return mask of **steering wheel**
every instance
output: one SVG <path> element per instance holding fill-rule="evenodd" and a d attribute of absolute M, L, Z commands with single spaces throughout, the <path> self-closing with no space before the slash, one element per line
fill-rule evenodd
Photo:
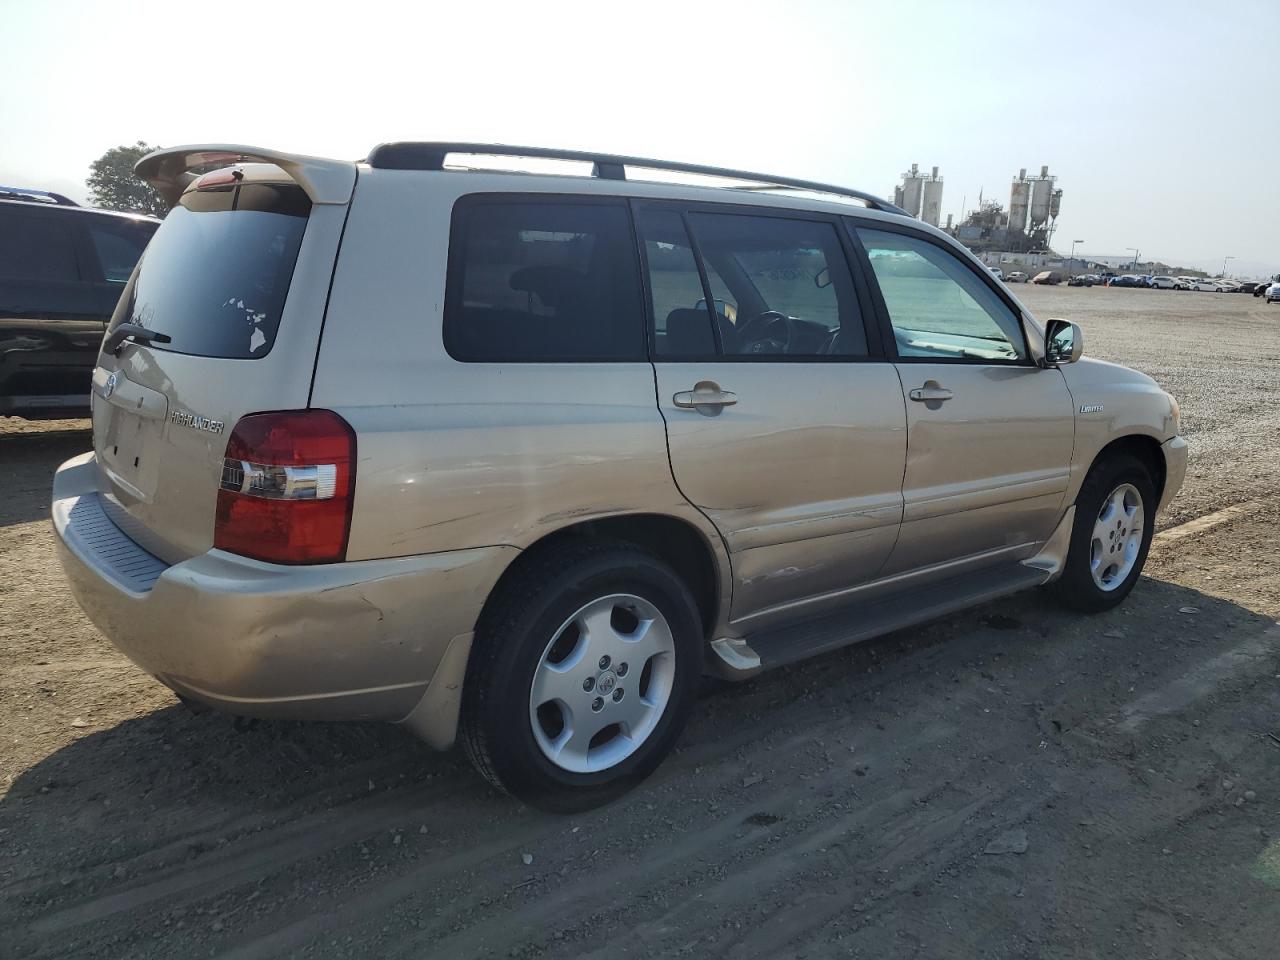
<path fill-rule="evenodd" d="M 740 339 L 744 344 L 743 353 L 766 354 L 786 354 L 790 352 L 795 339 L 798 319 L 774 310 L 770 310 L 761 313 L 745 323 L 738 331 Z M 785 333 L 784 340 L 769 335 L 772 330 L 780 325 Z"/>

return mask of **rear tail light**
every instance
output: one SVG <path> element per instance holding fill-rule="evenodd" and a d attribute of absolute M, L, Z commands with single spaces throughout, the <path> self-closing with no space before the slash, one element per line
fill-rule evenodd
<path fill-rule="evenodd" d="M 328 410 L 304 410 L 254 414 L 241 418 L 228 439 L 218 497 L 214 536 L 214 547 L 264 561 L 289 564 L 337 563 L 345 559 L 354 491 L 356 444 L 354 432 L 344 419 Z"/>

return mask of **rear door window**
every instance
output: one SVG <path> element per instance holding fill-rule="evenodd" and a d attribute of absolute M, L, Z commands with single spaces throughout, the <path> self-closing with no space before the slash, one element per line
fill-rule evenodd
<path fill-rule="evenodd" d="M 80 275 L 75 251 L 74 234 L 62 214 L 44 215 L 18 210 L 2 209 L 0 213 L 0 279 L 13 281 L 66 283 L 79 281 Z"/>
<path fill-rule="evenodd" d="M 127 320 L 168 335 L 171 343 L 151 345 L 156 349 L 201 356 L 250 360 L 267 355 L 276 337 L 310 209 L 306 195 L 297 185 L 253 183 L 187 193 L 166 219 L 148 245 L 124 309 L 118 310 L 112 324 Z"/>
<path fill-rule="evenodd" d="M 101 268 L 102 279 L 108 282 L 122 284 L 126 283 L 156 228 L 155 224 L 145 221 L 114 220 L 101 217 L 94 217 L 85 225 Z"/>
<path fill-rule="evenodd" d="M 653 315 L 654 353 L 663 357 L 706 357 L 716 354 L 716 341 L 697 263 L 681 216 L 678 212 L 640 207 L 636 213 L 637 223 L 644 245 Z"/>
<path fill-rule="evenodd" d="M 697 246 L 705 265 L 719 323 L 722 353 L 755 357 L 781 356 L 814 358 L 867 357 L 868 343 L 856 292 L 835 225 L 830 222 L 775 216 L 694 212 L 688 216 Z"/>
<path fill-rule="evenodd" d="M 454 209 L 444 321 L 444 346 L 455 359 L 481 362 L 614 361 L 645 359 L 644 329 L 637 260 L 628 212 L 623 203 L 575 202 L 571 200 L 491 200 L 487 198 L 463 198 Z"/>

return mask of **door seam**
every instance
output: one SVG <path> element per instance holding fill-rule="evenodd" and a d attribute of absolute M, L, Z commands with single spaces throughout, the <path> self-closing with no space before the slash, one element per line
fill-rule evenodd
<path fill-rule="evenodd" d="M 650 359 L 649 364 L 653 378 L 655 406 L 663 426 L 663 435 L 669 472 L 675 489 L 684 501 L 704 518 L 720 540 L 729 568 L 728 572 L 729 596 L 723 616 L 715 618 L 729 624 L 733 610 L 733 602 L 736 585 L 733 568 L 733 555 L 723 533 L 710 516 L 682 490 L 675 470 L 670 447 L 669 425 L 662 407 L 656 364 Z"/>

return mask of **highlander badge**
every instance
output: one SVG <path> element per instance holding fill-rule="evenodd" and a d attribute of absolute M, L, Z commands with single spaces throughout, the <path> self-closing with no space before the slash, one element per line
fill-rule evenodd
<path fill-rule="evenodd" d="M 222 432 L 224 428 L 224 422 L 193 414 L 175 410 L 170 413 L 170 422 L 196 430 L 217 434 Z"/>

